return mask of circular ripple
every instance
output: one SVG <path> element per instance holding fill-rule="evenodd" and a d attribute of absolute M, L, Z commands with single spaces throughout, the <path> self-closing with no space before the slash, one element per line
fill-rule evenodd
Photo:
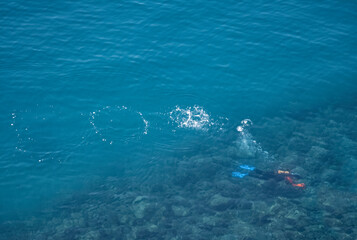
<path fill-rule="evenodd" d="M 89 115 L 89 121 L 93 128 L 95 134 L 98 135 L 101 141 L 109 144 L 120 143 L 126 143 L 139 138 L 143 135 L 146 135 L 148 132 L 148 127 L 149 123 L 143 116 L 142 112 L 135 111 L 125 106 L 106 106 L 102 108 L 92 112 Z"/>
<path fill-rule="evenodd" d="M 38 105 L 30 109 L 15 110 L 9 115 L 11 116 L 10 127 L 15 137 L 11 139 L 16 154 L 22 154 L 18 156 L 20 161 L 35 160 L 38 162 L 55 161 L 61 162 L 68 158 L 69 156 L 79 144 L 76 143 L 81 139 L 79 137 L 80 133 L 76 132 L 77 128 L 72 123 L 66 116 L 59 114 L 58 108 L 51 105 L 49 106 L 38 106 Z"/>

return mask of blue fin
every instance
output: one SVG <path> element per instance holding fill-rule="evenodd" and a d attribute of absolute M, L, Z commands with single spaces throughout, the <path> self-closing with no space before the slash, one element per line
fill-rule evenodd
<path fill-rule="evenodd" d="M 234 172 L 232 172 L 232 175 L 233 177 L 242 178 L 244 177 L 249 174 L 246 173 Z"/>
<path fill-rule="evenodd" d="M 252 171 L 256 168 L 254 166 L 244 165 L 240 165 L 240 168 Z"/>

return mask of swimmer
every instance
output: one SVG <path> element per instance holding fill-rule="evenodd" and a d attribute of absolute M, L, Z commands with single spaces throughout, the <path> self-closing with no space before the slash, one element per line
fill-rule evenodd
<path fill-rule="evenodd" d="M 303 189 L 307 186 L 303 183 L 296 183 L 295 184 L 294 179 L 298 179 L 302 178 L 299 175 L 293 174 L 289 171 L 284 170 L 270 171 L 263 171 L 255 168 L 255 167 L 247 165 L 241 165 L 240 168 L 246 170 L 246 172 L 245 173 L 237 172 L 232 172 L 232 177 L 242 178 L 246 176 L 248 176 L 264 180 L 268 180 L 272 179 L 276 181 L 280 181 L 284 180 L 288 183 L 295 187 L 301 188 Z"/>

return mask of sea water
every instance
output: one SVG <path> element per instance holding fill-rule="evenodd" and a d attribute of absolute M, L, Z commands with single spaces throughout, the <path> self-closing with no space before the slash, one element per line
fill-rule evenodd
<path fill-rule="evenodd" d="M 353 1 L 150 1 L 5 1 L 0 7 L 0 82 L 0 239 L 327 239 L 355 239 L 357 216 L 356 194 L 357 146 L 356 118 L 357 68 L 357 4 Z M 265 171 L 288 170 L 300 175 L 307 189 L 297 189 L 287 183 L 246 177 L 238 179 L 231 176 L 242 163 Z"/>

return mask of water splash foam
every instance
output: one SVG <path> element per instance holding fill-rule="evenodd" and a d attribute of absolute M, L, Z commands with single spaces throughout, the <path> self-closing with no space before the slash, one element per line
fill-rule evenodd
<path fill-rule="evenodd" d="M 183 108 L 176 106 L 176 108 L 170 112 L 170 119 L 175 123 L 176 123 L 179 128 L 206 129 L 204 128 L 209 127 L 215 124 L 211 119 L 210 117 L 202 107 L 198 106 Z"/>
<path fill-rule="evenodd" d="M 238 132 L 239 132 L 243 135 L 245 134 L 245 130 L 248 126 L 249 127 L 253 125 L 253 122 L 249 119 L 245 119 L 241 121 L 241 125 L 236 128 Z"/>

